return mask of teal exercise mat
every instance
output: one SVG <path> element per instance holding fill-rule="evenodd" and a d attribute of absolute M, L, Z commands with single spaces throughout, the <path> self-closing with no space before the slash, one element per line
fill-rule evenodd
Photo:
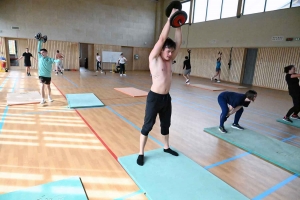
<path fill-rule="evenodd" d="M 48 183 L 41 185 L 28 188 L 0 195 L 0 200 L 44 200 L 48 199 L 59 200 L 63 199 L 68 200 L 88 200 L 85 190 L 79 177 L 71 177 L 66 179 L 65 179 Z"/>
<path fill-rule="evenodd" d="M 195 200 L 204 199 L 215 200 L 219 199 L 226 200 L 243 200 L 248 198 L 221 180 L 192 160 L 179 152 L 179 156 L 173 156 L 167 153 L 163 152 L 163 149 L 158 149 L 146 152 L 145 153 L 145 162 L 143 166 L 137 165 L 136 161 L 138 156 L 137 154 L 121 157 L 118 160 L 123 167 L 131 177 L 150 200 Z"/>
<path fill-rule="evenodd" d="M 282 119 L 278 119 L 275 121 L 282 123 L 292 126 L 299 128 L 300 128 L 300 120 L 298 120 L 290 119 L 294 122 L 293 123 L 285 121 Z"/>
<path fill-rule="evenodd" d="M 83 93 L 81 94 L 66 94 L 66 96 L 68 103 L 68 107 L 71 108 L 84 108 L 97 107 L 101 107 L 105 105 L 92 93 Z"/>
<path fill-rule="evenodd" d="M 205 128 L 204 131 L 230 143 L 250 153 L 268 161 L 269 162 L 296 174 L 300 174 L 300 148 L 294 146 L 278 140 L 258 133 L 254 131 L 248 129 L 242 130 L 237 130 L 230 127 L 224 127 L 229 133 L 221 133 L 218 129 L 218 127 L 211 127 L 209 128 Z"/>

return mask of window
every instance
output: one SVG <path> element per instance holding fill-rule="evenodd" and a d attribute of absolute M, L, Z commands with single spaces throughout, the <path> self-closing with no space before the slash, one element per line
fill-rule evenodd
<path fill-rule="evenodd" d="M 207 16 L 206 21 L 220 19 L 221 12 L 222 0 L 209 0 L 208 3 L 207 12 Z"/>
<path fill-rule="evenodd" d="M 300 1 L 298 0 L 292 0 L 292 7 L 299 7 L 300 5 Z"/>
<path fill-rule="evenodd" d="M 244 13 L 244 15 L 251 14 L 255 13 L 264 12 L 265 2 L 265 0 L 245 0 L 244 9 L 243 15 Z"/>
<path fill-rule="evenodd" d="M 9 50 L 9 54 L 14 55 L 16 54 L 16 47 L 15 40 L 8 40 Z"/>
<path fill-rule="evenodd" d="M 280 10 L 278 9 L 290 8 L 290 0 L 267 0 L 266 5 L 266 10 L 264 11 Z"/>
<path fill-rule="evenodd" d="M 206 15 L 207 0 L 195 0 L 195 1 L 194 18 L 193 23 L 201 22 L 205 21 Z"/>
<path fill-rule="evenodd" d="M 225 18 L 232 17 L 236 16 L 237 12 L 238 2 L 240 0 L 223 0 L 223 3 L 222 14 L 221 18 Z"/>
<path fill-rule="evenodd" d="M 185 1 L 187 2 L 182 2 L 182 10 L 186 12 L 188 16 L 186 23 L 190 22 L 189 21 L 190 7 L 190 1 Z"/>

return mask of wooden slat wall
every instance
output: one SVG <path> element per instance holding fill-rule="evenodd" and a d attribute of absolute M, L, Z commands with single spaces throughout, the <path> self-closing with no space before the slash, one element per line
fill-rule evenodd
<path fill-rule="evenodd" d="M 190 74 L 193 76 L 208 78 L 212 77 L 215 73 L 217 54 L 220 50 L 224 54 L 222 55 L 221 68 L 222 69 L 221 76 L 221 80 L 226 81 L 232 82 L 239 83 L 241 74 L 243 59 L 244 52 L 244 48 L 233 48 L 232 53 L 232 63 L 231 68 L 229 71 L 228 64 L 230 56 L 230 48 L 202 48 L 200 49 L 192 49 L 191 56 L 192 73 Z M 187 49 L 180 49 L 176 59 L 176 64 L 173 65 L 173 73 L 182 73 L 184 57 L 188 56 Z"/>
<path fill-rule="evenodd" d="M 1 56 L 5 57 L 7 60 L 8 58 L 6 58 L 6 51 L 6 47 L 5 38 L 4 37 L 0 37 L 0 56 Z"/>
<path fill-rule="evenodd" d="M 72 42 L 58 41 L 48 41 L 45 43 L 43 43 L 42 48 L 43 48 L 47 49 L 49 57 L 53 57 L 53 59 L 55 55 L 57 50 L 59 50 L 65 57 L 63 61 L 64 68 L 67 69 L 74 69 L 78 70 L 79 68 L 79 43 Z M 36 59 L 37 57 L 37 40 L 33 39 L 28 39 L 28 46 L 31 51 L 31 52 Z M 33 67 L 33 68 L 37 68 L 37 63 L 33 62 L 32 61 Z"/>
<path fill-rule="evenodd" d="M 137 60 L 133 59 L 133 70 L 149 70 L 149 55 L 152 49 L 153 48 L 142 48 L 134 47 L 133 50 L 133 55 L 137 54 L 138 56 L 139 54 L 139 59 Z"/>
<path fill-rule="evenodd" d="M 102 56 L 102 51 L 110 51 L 121 52 L 121 46 L 112 45 L 100 44 L 94 44 L 94 58 L 93 60 L 95 68 L 96 70 L 96 53 L 99 53 L 100 56 Z M 112 63 L 103 63 L 102 65 L 103 69 L 107 70 L 111 70 L 112 69 L 112 65 L 115 65 Z"/>
<path fill-rule="evenodd" d="M 300 48 L 298 47 L 293 48 L 289 47 L 284 48 L 259 48 L 256 63 L 254 76 L 253 81 L 253 85 L 263 87 L 282 90 L 287 90 L 287 85 L 285 81 L 284 67 L 292 64 L 295 65 L 297 71 L 299 72 L 300 62 Z"/>

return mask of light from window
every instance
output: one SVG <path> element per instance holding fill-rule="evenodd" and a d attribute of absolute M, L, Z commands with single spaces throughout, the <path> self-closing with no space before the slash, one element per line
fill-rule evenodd
<path fill-rule="evenodd" d="M 209 0 L 208 3 L 207 16 L 206 21 L 220 19 L 221 10 L 222 0 Z"/>
<path fill-rule="evenodd" d="M 278 10 L 280 9 L 289 8 L 290 6 L 290 0 L 267 0 L 266 9 L 266 11 Z"/>
<path fill-rule="evenodd" d="M 238 2 L 240 0 L 223 0 L 222 17 L 220 18 L 225 18 L 232 17 L 236 16 L 237 12 Z"/>
<path fill-rule="evenodd" d="M 194 18 L 193 24 L 194 23 L 201 22 L 205 21 L 206 15 L 207 0 L 195 0 Z"/>
<path fill-rule="evenodd" d="M 15 44 L 15 40 L 8 40 L 9 48 L 9 54 L 15 55 L 16 53 Z"/>
<path fill-rule="evenodd" d="M 190 1 L 189 1 L 187 2 L 182 3 L 182 10 L 186 12 L 188 16 L 187 20 L 186 21 L 187 24 L 189 21 L 190 7 Z"/>
<path fill-rule="evenodd" d="M 255 13 L 264 12 L 265 0 L 245 0 L 244 11 L 243 15 L 251 14 Z"/>
<path fill-rule="evenodd" d="M 292 0 L 292 7 L 299 7 L 300 5 L 300 1 L 298 0 Z"/>

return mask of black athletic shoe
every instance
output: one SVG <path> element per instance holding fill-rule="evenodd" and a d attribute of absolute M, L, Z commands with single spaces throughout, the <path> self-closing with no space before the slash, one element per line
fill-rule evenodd
<path fill-rule="evenodd" d="M 238 124 L 232 124 L 232 126 L 231 127 L 239 130 L 243 130 L 245 129 Z"/>
<path fill-rule="evenodd" d="M 297 115 L 293 115 L 290 117 L 291 119 L 300 120 L 300 117 Z"/>
<path fill-rule="evenodd" d="M 32 76 L 30 75 L 32 74 L 28 73 L 29 76 Z"/>
<path fill-rule="evenodd" d="M 293 123 L 293 122 L 290 118 L 285 116 L 283 119 L 283 120 L 288 122 Z"/>
<path fill-rule="evenodd" d="M 222 133 L 227 133 L 226 129 L 225 128 L 220 126 L 219 129 Z"/>

